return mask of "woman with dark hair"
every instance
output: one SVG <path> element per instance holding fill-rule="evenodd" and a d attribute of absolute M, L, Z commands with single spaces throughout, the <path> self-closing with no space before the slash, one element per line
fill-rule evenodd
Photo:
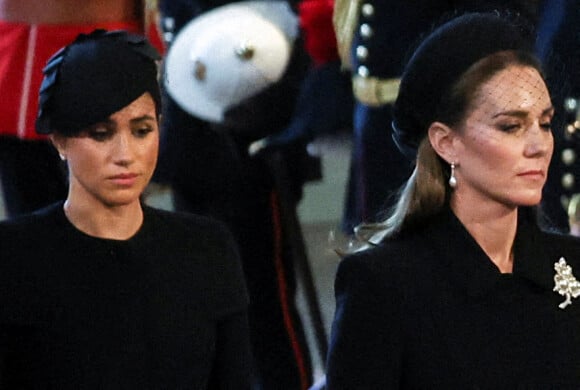
<path fill-rule="evenodd" d="M 250 388 L 250 353 L 247 314 L 248 300 L 236 246 L 230 234 L 220 223 L 199 216 L 174 214 L 144 206 L 140 198 L 154 171 L 158 155 L 160 99 L 157 63 L 160 54 L 142 37 L 121 31 L 98 30 L 86 35 L 81 33 L 75 41 L 59 51 L 49 60 L 41 88 L 36 132 L 48 135 L 68 169 L 69 188 L 67 199 L 34 213 L 3 222 L 0 228 L 0 389 L 213 389 Z"/>
<path fill-rule="evenodd" d="M 327 383 L 328 389 L 446 388 L 564 388 L 580 386 L 580 303 L 573 300 L 580 295 L 580 284 L 573 275 L 580 270 L 580 242 L 576 238 L 547 233 L 539 229 L 534 208 L 540 202 L 553 147 L 551 125 L 554 109 L 540 68 L 532 53 L 530 32 L 515 20 L 491 12 L 460 15 L 437 28 L 421 42 L 406 66 L 394 110 L 394 140 L 401 151 L 415 162 L 413 171 L 389 217 L 381 223 L 360 227 L 359 234 L 367 239 L 367 247 L 347 256 L 340 264 L 336 279 L 336 311 L 328 360 Z"/>
<path fill-rule="evenodd" d="M 53 53 L 73 40 L 79 33 L 88 33 L 98 28 L 110 30 L 121 29 L 151 37 L 153 44 L 162 49 L 155 22 L 149 10 L 150 0 L 85 0 L 81 2 L 74 0 L 0 0 L 0 89 L 2 93 L 2 103 L 0 109 L 0 191 L 5 209 L 5 216 L 0 206 L 0 218 L 11 217 L 31 212 L 63 198 L 67 192 L 66 177 L 63 173 L 58 156 L 46 136 L 35 131 L 35 120 L 38 109 L 37 92 L 43 79 L 42 68 Z"/>

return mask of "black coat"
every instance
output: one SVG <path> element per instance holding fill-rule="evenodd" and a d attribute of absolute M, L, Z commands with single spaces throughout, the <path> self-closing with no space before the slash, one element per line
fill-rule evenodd
<path fill-rule="evenodd" d="M 347 256 L 339 266 L 336 281 L 336 314 L 332 331 L 327 373 L 328 389 L 451 389 L 580 388 L 580 299 L 572 299 L 572 304 L 563 309 L 558 307 L 565 300 L 554 288 L 555 264 L 562 256 L 580 278 L 580 241 L 575 238 L 544 233 L 537 229 L 534 223 L 521 215 L 514 250 L 514 268 L 512 274 L 502 274 L 477 244 L 449 209 L 417 231 L 385 242 L 377 248 Z"/>
<path fill-rule="evenodd" d="M 238 255 L 231 235 L 220 225 L 208 219 L 190 215 L 180 216 L 146 207 L 143 226 L 131 239 L 120 241 L 91 237 L 77 230 L 65 217 L 60 203 L 35 215 L 0 224 L 0 380 L 0 389 L 246 389 L 250 388 L 250 353 L 247 314 L 248 299 Z"/>

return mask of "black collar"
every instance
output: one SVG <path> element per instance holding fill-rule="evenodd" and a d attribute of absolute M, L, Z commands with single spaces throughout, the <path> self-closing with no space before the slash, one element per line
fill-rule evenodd
<path fill-rule="evenodd" d="M 496 266 L 465 228 L 450 209 L 446 207 L 433 221 L 427 232 L 442 261 L 446 262 L 453 281 L 471 297 L 480 297 L 487 294 L 508 277 L 520 278 L 532 283 L 538 288 L 552 290 L 554 285 L 554 263 L 558 261 L 559 257 L 550 253 L 545 242 L 545 234 L 541 232 L 533 220 L 530 210 L 523 208 L 519 210 L 518 226 L 514 245 L 514 266 L 512 274 L 502 274 Z"/>

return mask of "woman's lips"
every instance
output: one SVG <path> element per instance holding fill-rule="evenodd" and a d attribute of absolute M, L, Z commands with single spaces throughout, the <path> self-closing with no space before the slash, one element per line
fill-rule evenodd
<path fill-rule="evenodd" d="M 125 174 L 121 174 L 115 175 L 110 177 L 110 180 L 116 184 L 122 186 L 132 186 L 135 182 L 138 175 L 133 173 L 127 173 Z"/>
<path fill-rule="evenodd" d="M 526 178 L 535 179 L 542 179 L 546 176 L 545 175 L 543 170 L 531 170 L 523 172 L 522 172 L 517 175 L 517 176 Z"/>

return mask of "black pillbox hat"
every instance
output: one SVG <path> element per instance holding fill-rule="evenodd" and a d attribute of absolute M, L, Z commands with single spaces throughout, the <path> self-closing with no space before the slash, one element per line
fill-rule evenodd
<path fill-rule="evenodd" d="M 512 50 L 532 52 L 533 48 L 532 28 L 521 19 L 512 16 L 495 13 L 468 13 L 452 19 L 435 29 L 415 50 L 403 72 L 398 96 L 394 105 L 393 118 L 393 139 L 401 151 L 411 159 L 415 159 L 418 146 L 426 134 L 429 125 L 436 120 L 442 98 L 448 94 L 455 83 L 469 67 L 483 58 L 500 51 Z"/>

